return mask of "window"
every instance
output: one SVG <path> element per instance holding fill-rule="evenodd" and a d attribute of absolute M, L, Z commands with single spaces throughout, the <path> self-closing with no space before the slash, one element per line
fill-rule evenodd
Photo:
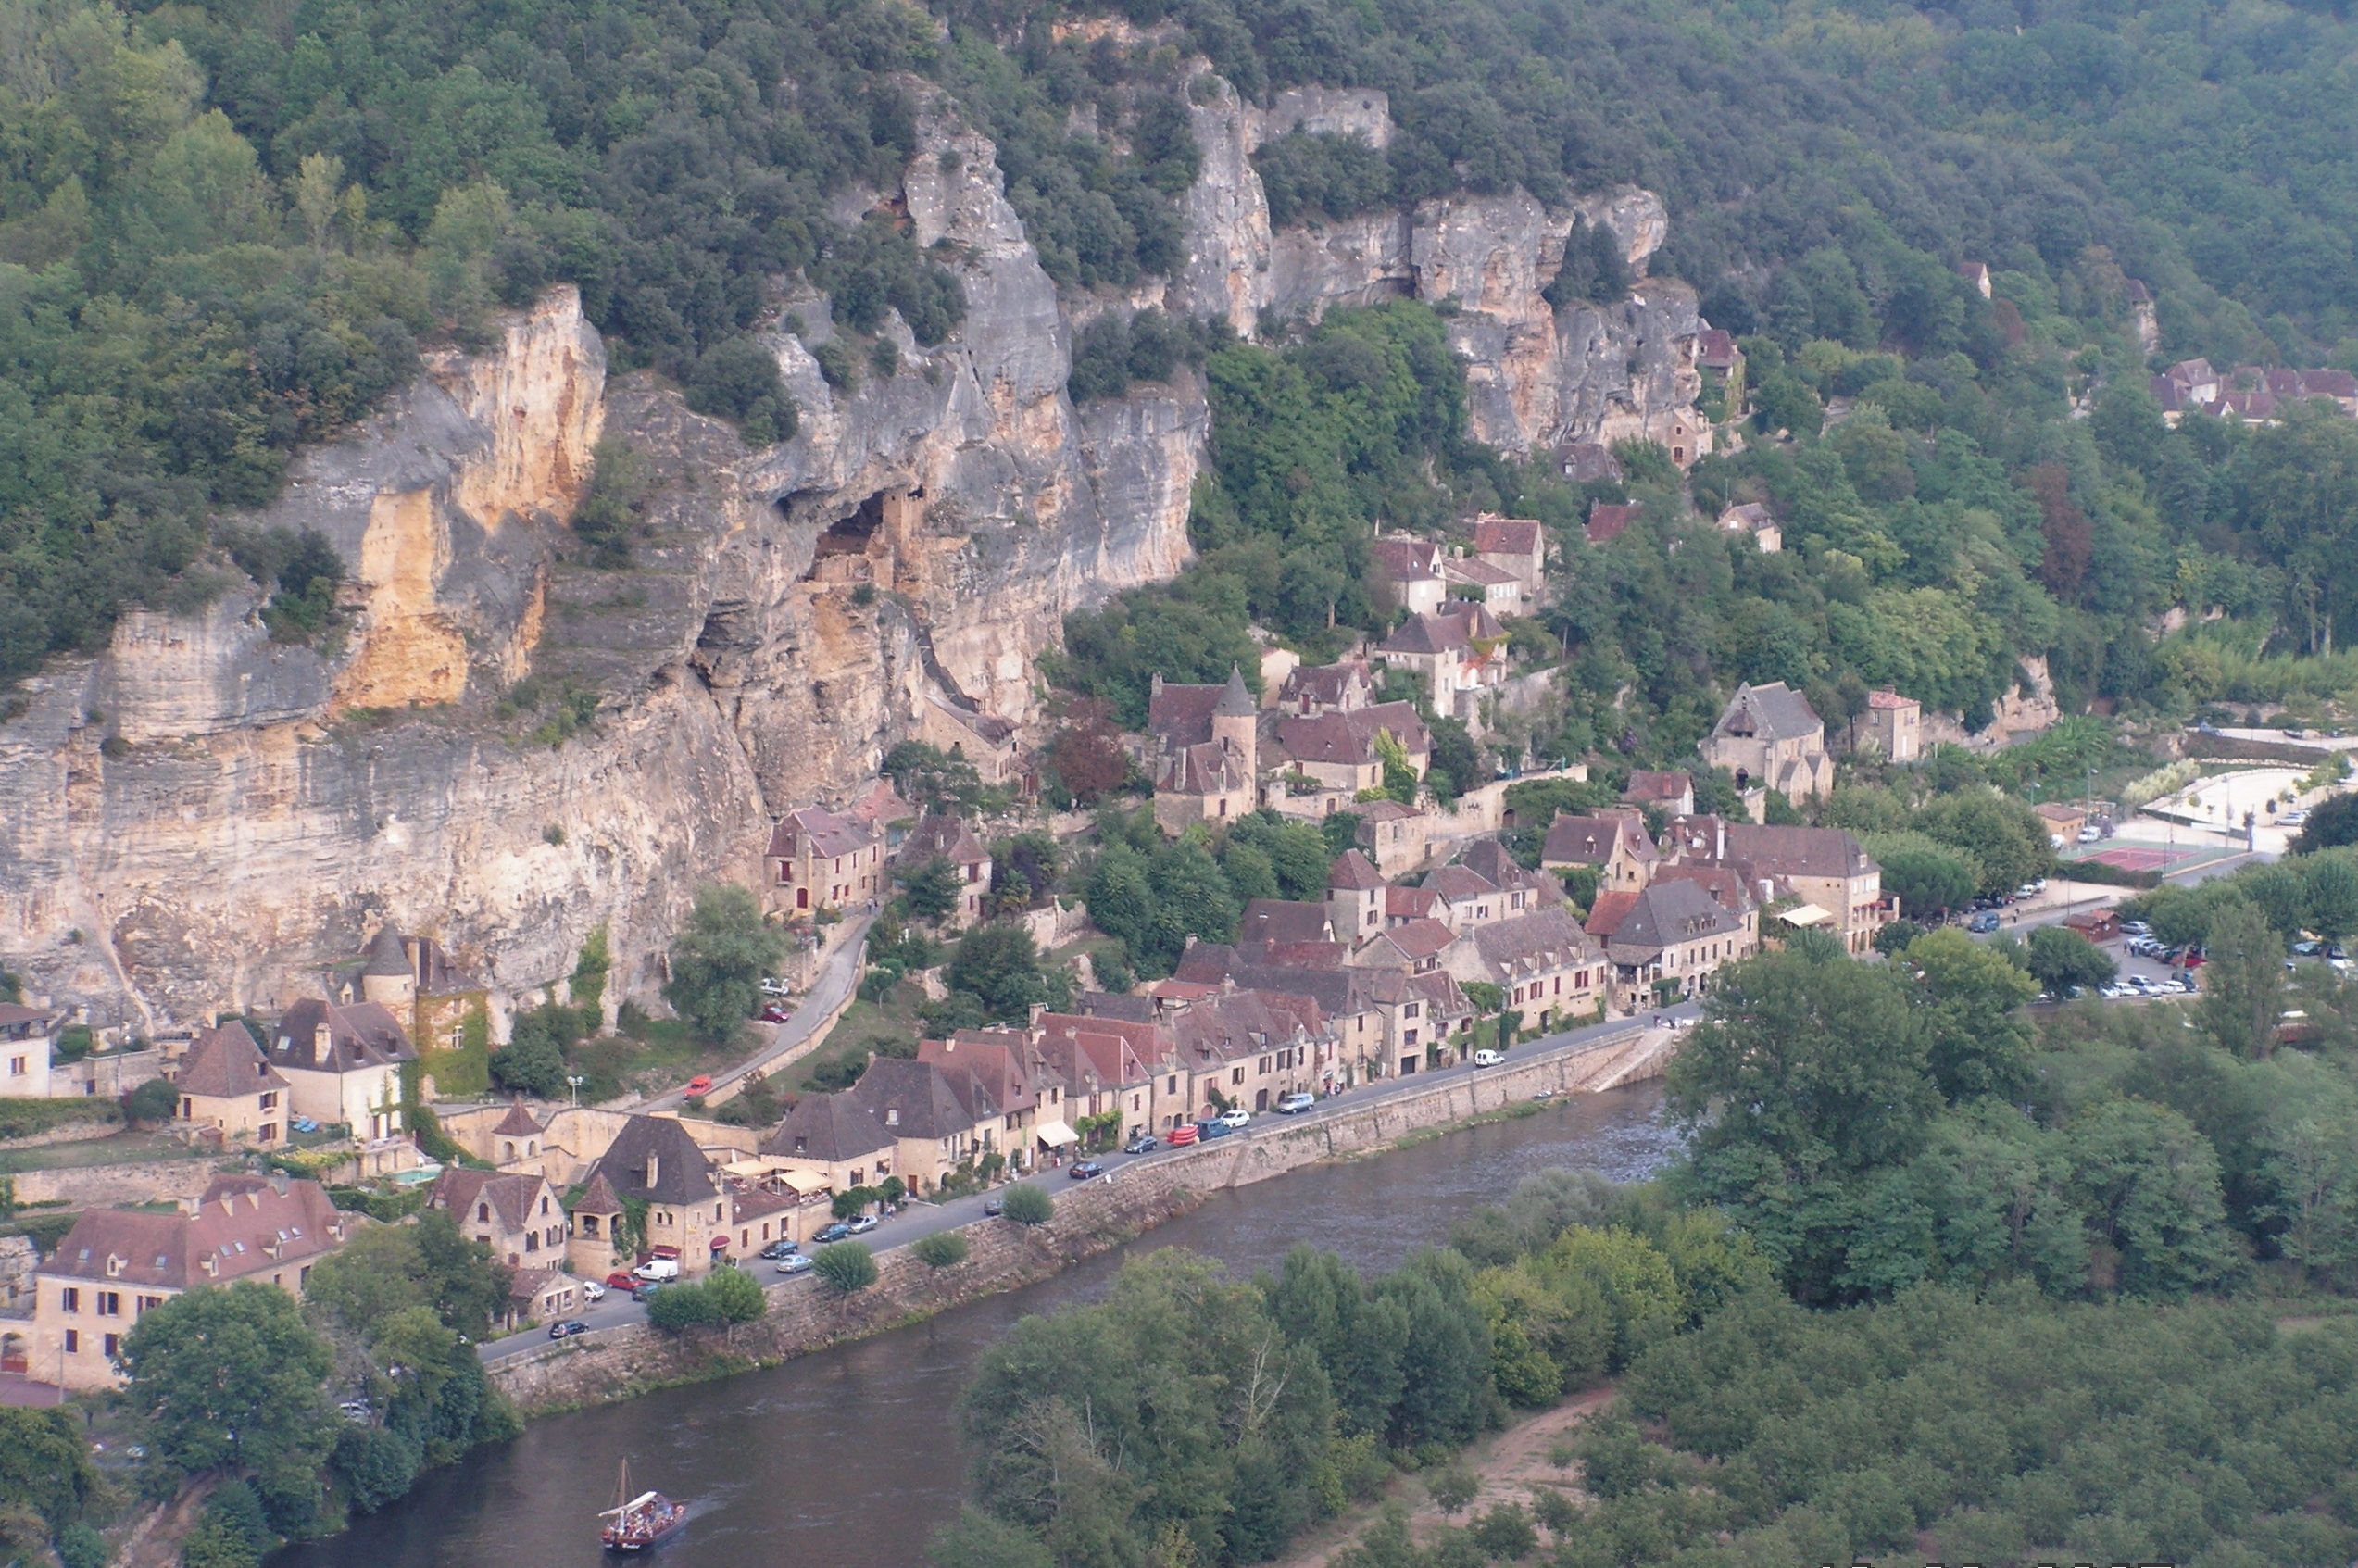
<path fill-rule="evenodd" d="M 120 1298 L 119 1293 L 112 1291 L 96 1292 L 96 1310 L 99 1316 L 116 1317 L 121 1315 Z"/>
<path fill-rule="evenodd" d="M 1406 1032 L 1405 1044 L 1411 1047 L 1417 1044 L 1419 1032 L 1413 1028 Z"/>
<path fill-rule="evenodd" d="M 116 1356 L 119 1352 L 120 1341 L 119 1336 L 110 1333 L 104 1336 L 103 1340 L 104 1354 L 110 1359 Z"/>
<path fill-rule="evenodd" d="M 488 1204 L 479 1202 L 476 1216 L 478 1222 L 487 1223 L 490 1219 L 490 1213 Z"/>
<path fill-rule="evenodd" d="M 1142 1096 L 1134 1093 L 1132 1108 L 1133 1111 L 1139 1111 L 1142 1108 Z"/>
<path fill-rule="evenodd" d="M 1241 1085 L 1245 1081 L 1245 1070 L 1241 1067 L 1232 1070 L 1232 1085 Z"/>
<path fill-rule="evenodd" d="M 599 1220 L 597 1215 L 584 1214 L 579 1217 L 583 1235 L 587 1237 L 596 1238 L 599 1234 Z"/>
<path fill-rule="evenodd" d="M 69 1329 L 64 1332 L 64 1349 L 67 1354 L 77 1354 L 80 1350 L 80 1336 L 78 1330 Z"/>
<path fill-rule="evenodd" d="M 260 1108 L 265 1110 L 274 1110 L 277 1106 L 278 1097 L 275 1092 L 265 1092 L 260 1098 Z"/>
<path fill-rule="evenodd" d="M 539 1250 L 539 1236 L 537 1232 L 526 1232 L 524 1239 L 524 1250 L 528 1252 Z"/>
<path fill-rule="evenodd" d="M 79 1311 L 81 1293 L 78 1288 L 69 1287 L 61 1289 L 61 1311 L 71 1313 Z"/>
<path fill-rule="evenodd" d="M 17 1077 L 28 1076 L 29 1073 L 27 1057 L 20 1055 L 10 1058 L 10 1075 Z"/>

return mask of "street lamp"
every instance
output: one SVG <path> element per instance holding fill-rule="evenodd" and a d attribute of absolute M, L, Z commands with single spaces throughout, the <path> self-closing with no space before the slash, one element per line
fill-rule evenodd
<path fill-rule="evenodd" d="M 566 1080 L 571 1092 L 571 1103 L 574 1108 L 578 1108 L 578 1091 L 586 1082 L 584 1075 L 569 1074 Z"/>

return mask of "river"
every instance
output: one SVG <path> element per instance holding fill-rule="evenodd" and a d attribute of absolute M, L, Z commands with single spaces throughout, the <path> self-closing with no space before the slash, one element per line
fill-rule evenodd
<path fill-rule="evenodd" d="M 594 1514 L 612 1502 L 618 1461 L 629 1460 L 633 1482 L 692 1501 L 692 1525 L 660 1551 L 662 1568 L 914 1568 L 931 1532 L 957 1512 L 964 1486 L 953 1407 L 976 1356 L 1020 1317 L 1097 1297 L 1127 1254 L 1177 1245 L 1216 1257 L 1239 1274 L 1273 1266 L 1299 1241 L 1337 1252 L 1369 1274 L 1390 1270 L 1418 1247 L 1440 1243 L 1466 1210 L 1506 1195 L 1522 1177 L 1549 1168 L 1592 1167 L 1617 1180 L 1640 1180 L 1661 1165 L 1675 1146 L 1660 1123 L 1657 1084 L 1574 1098 L 1538 1115 L 1456 1132 L 1367 1160 L 1309 1167 L 1212 1199 L 1131 1244 L 1030 1287 L 942 1313 L 923 1323 L 749 1374 L 537 1421 L 517 1440 L 428 1474 L 405 1501 L 328 1541 L 277 1553 L 269 1568 L 587 1568 L 601 1562 Z"/>

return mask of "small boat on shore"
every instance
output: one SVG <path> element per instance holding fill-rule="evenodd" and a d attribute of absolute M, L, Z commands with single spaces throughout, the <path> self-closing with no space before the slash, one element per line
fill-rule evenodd
<path fill-rule="evenodd" d="M 684 1527 L 688 1518 L 688 1507 L 650 1489 L 634 1497 L 630 1494 L 627 1461 L 621 1466 L 617 1491 L 617 1506 L 600 1512 L 602 1545 L 609 1551 L 634 1553 L 655 1548 Z"/>

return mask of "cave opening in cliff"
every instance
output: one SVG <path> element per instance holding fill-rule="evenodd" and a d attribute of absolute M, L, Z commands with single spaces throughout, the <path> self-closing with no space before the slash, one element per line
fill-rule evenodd
<path fill-rule="evenodd" d="M 832 557 L 867 554 L 878 530 L 883 524 L 885 493 L 879 492 L 868 497 L 849 515 L 836 521 L 820 534 L 814 546 L 814 562 Z"/>

